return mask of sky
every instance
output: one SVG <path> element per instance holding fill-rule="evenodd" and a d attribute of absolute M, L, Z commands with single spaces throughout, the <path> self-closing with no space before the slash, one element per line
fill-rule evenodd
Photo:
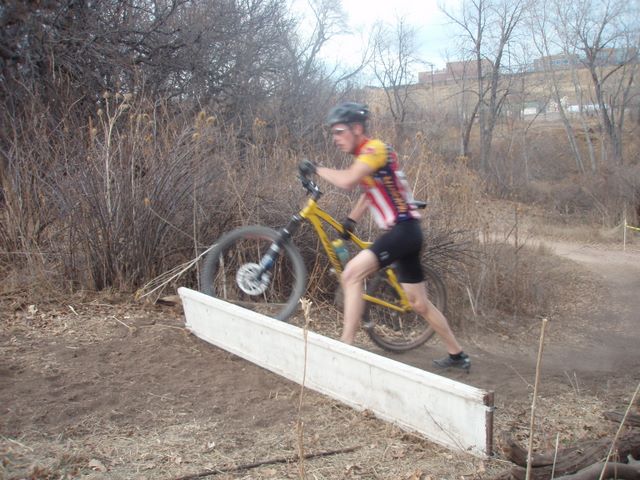
<path fill-rule="evenodd" d="M 380 19 L 395 26 L 397 17 L 404 17 L 408 24 L 416 29 L 418 33 L 419 57 L 426 62 L 423 70 L 430 70 L 430 63 L 434 65 L 434 70 L 444 68 L 447 60 L 447 49 L 453 50 L 451 34 L 452 26 L 450 21 L 438 6 L 445 5 L 448 10 L 455 8 L 459 0 L 342 0 L 343 9 L 348 17 L 348 27 L 351 34 L 334 38 L 326 44 L 321 56 L 330 63 L 337 61 L 349 65 L 356 65 L 360 57 L 358 53 L 364 46 L 363 33 Z M 307 4 L 307 0 L 294 0 L 297 4 L 297 9 L 303 10 Z"/>

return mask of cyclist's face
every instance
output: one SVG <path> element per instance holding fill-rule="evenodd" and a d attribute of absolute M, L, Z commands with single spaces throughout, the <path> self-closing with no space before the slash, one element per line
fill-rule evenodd
<path fill-rule="evenodd" d="M 353 153 L 360 142 L 360 136 L 358 132 L 358 128 L 356 128 L 361 126 L 357 124 L 350 125 L 346 124 L 336 124 L 331 127 L 331 131 L 334 143 L 342 152 L 349 153 Z"/>

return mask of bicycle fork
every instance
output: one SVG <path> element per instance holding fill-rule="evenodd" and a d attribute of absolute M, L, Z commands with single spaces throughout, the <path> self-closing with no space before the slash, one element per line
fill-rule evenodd
<path fill-rule="evenodd" d="M 287 225 L 278 231 L 278 236 L 277 240 L 273 242 L 267 251 L 262 257 L 259 263 L 259 268 L 256 272 L 256 278 L 262 279 L 264 275 L 269 275 L 280 253 L 282 246 L 289 241 L 292 236 L 298 228 L 303 218 L 296 214 L 292 216 Z"/>

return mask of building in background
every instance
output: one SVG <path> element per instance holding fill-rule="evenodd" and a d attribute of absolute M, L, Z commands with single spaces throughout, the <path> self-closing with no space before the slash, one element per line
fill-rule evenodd
<path fill-rule="evenodd" d="M 461 61 L 447 62 L 445 69 L 418 73 L 418 82 L 425 85 L 436 84 L 451 83 L 467 79 L 476 79 L 478 75 L 478 66 L 475 60 Z M 483 76 L 487 76 L 493 67 L 493 63 L 486 59 L 482 61 L 482 68 Z"/>
<path fill-rule="evenodd" d="M 418 83 L 424 85 L 433 85 L 459 82 L 463 80 L 477 78 L 477 62 L 473 60 L 447 62 L 445 69 L 418 72 Z M 572 68 L 582 68 L 586 66 L 586 58 L 577 54 L 566 54 L 562 53 L 542 57 L 535 59 L 532 64 L 520 65 L 516 73 L 503 72 L 503 74 L 515 74 L 543 72 L 549 70 L 564 70 Z M 599 66 L 615 66 L 627 63 L 637 63 L 639 59 L 637 48 L 609 48 L 600 50 L 596 54 L 595 63 Z M 493 65 L 491 61 L 484 59 L 482 67 L 483 72 L 486 76 L 491 72 Z"/>
<path fill-rule="evenodd" d="M 534 60 L 533 65 L 533 71 L 539 72 L 542 71 L 549 70 L 568 69 L 573 67 L 580 66 L 580 61 L 578 55 L 572 54 L 559 54 L 555 55 L 544 56 Z"/>

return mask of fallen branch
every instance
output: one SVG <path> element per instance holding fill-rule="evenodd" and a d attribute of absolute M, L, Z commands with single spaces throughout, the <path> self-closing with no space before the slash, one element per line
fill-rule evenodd
<path fill-rule="evenodd" d="M 559 477 L 555 480 L 596 480 L 600 478 L 608 479 L 613 478 L 620 480 L 640 480 L 640 463 L 624 464 L 626 463 L 608 463 L 600 462 L 590 466 L 573 474 Z"/>
<path fill-rule="evenodd" d="M 266 465 L 297 462 L 301 459 L 299 455 L 288 457 L 282 457 L 246 464 L 236 466 L 210 470 L 185 476 L 179 477 L 173 480 L 191 480 L 225 473 L 242 471 L 251 469 Z M 352 452 L 363 447 L 360 446 L 346 448 L 314 453 L 305 454 L 304 459 L 323 457 L 339 454 Z"/>
<path fill-rule="evenodd" d="M 612 411 L 610 412 L 605 412 L 603 415 L 605 419 L 619 423 L 621 423 L 625 417 L 625 414 L 622 412 Z M 626 419 L 625 424 L 630 427 L 640 427 L 640 415 L 636 414 L 628 414 Z"/>
<path fill-rule="evenodd" d="M 583 441 L 574 446 L 559 450 L 557 454 L 557 463 L 553 467 L 554 452 L 550 452 L 534 455 L 531 460 L 531 478 L 535 480 L 545 480 L 550 479 L 552 470 L 559 476 L 572 474 L 586 468 L 595 463 L 601 462 L 607 457 L 612 442 L 612 438 L 602 438 L 604 439 Z M 510 437 L 506 437 L 502 449 L 505 456 L 518 466 L 512 467 L 509 471 L 495 477 L 494 480 L 515 479 L 524 480 L 526 475 L 527 450 L 518 444 Z M 622 434 L 615 443 L 616 454 L 621 458 L 625 458 L 629 455 L 637 459 L 640 455 L 640 432 L 635 429 L 625 434 Z"/>
<path fill-rule="evenodd" d="M 615 446 L 623 428 L 623 427 L 637 396 L 640 391 L 640 384 L 639 382 L 634 393 L 617 430 L 615 435 L 610 449 L 605 460 L 605 467 L 609 461 L 614 451 Z M 603 468 L 603 471 L 598 480 L 603 480 L 605 472 Z"/>

